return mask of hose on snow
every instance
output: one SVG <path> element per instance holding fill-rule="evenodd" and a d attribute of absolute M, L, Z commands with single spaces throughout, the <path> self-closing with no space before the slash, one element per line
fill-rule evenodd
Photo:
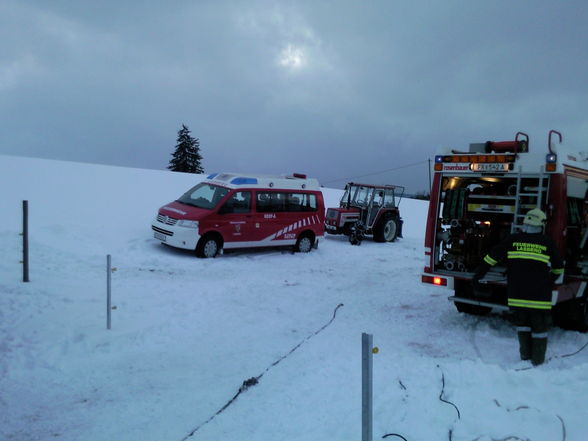
<path fill-rule="evenodd" d="M 570 357 L 576 355 L 586 348 L 587 346 L 588 348 L 588 342 L 581 347 L 581 348 L 574 352 L 569 354 L 559 355 L 561 356 L 556 356 L 555 358 L 559 357 L 560 358 Z"/>
<path fill-rule="evenodd" d="M 399 434 L 394 433 L 390 433 L 383 436 L 382 438 L 386 438 L 392 436 L 394 436 L 403 439 L 404 441 L 408 441 L 405 437 Z"/>
<path fill-rule="evenodd" d="M 461 419 L 460 411 L 458 407 L 453 403 L 449 401 L 444 399 L 443 397 L 445 386 L 445 381 L 444 374 L 439 365 L 436 366 L 441 370 L 442 378 L 442 387 L 441 392 L 439 396 L 439 400 L 450 405 L 454 407 L 457 413 L 458 419 Z"/>
<path fill-rule="evenodd" d="M 557 355 L 547 358 L 545 362 L 548 362 L 554 359 L 561 358 L 571 357 L 581 352 L 588 347 L 588 343 L 585 343 L 582 347 L 575 351 L 575 352 L 567 354 Z M 521 368 L 515 369 L 517 371 L 521 371 L 533 369 L 533 366 L 529 366 Z"/>
<path fill-rule="evenodd" d="M 252 377 L 244 381 L 238 390 L 232 398 L 214 414 L 187 434 L 181 441 L 185 441 L 192 437 L 200 428 L 209 423 L 217 416 L 227 409 L 232 404 L 233 404 L 240 394 L 244 392 L 251 387 L 258 384 L 261 377 L 271 369 L 276 366 L 282 361 L 294 352 L 306 342 L 321 332 L 331 324 L 335 320 L 337 311 L 344 305 L 342 303 L 337 305 L 330 320 L 324 325 L 313 333 L 311 334 L 295 346 L 288 352 L 282 356 L 265 369 L 262 373 L 255 377 Z"/>
<path fill-rule="evenodd" d="M 453 403 L 447 400 L 443 397 L 445 389 L 445 381 L 444 372 L 438 364 L 437 366 L 441 371 L 441 390 L 438 398 L 440 401 L 450 405 L 454 407 L 457 413 L 458 419 L 461 419 L 460 409 Z M 399 434 L 395 433 L 389 433 L 382 436 L 382 438 L 385 438 L 393 436 L 403 439 L 405 441 L 409 441 L 405 437 Z M 406 386 L 399 379 L 399 384 L 403 390 L 406 390 Z M 449 429 L 448 435 L 450 441 L 452 440 L 452 436 L 453 430 Z"/>

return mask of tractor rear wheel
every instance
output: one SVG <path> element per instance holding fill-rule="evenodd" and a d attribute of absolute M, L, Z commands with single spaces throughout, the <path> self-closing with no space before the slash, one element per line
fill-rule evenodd
<path fill-rule="evenodd" d="M 398 224 L 396 218 L 388 215 L 384 217 L 379 221 L 374 230 L 373 238 L 375 242 L 393 242 L 397 238 L 398 232 Z"/>

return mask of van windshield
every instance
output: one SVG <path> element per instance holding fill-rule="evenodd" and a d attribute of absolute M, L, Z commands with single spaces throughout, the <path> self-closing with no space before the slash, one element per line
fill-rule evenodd
<path fill-rule="evenodd" d="M 204 183 L 200 183 L 192 188 L 179 198 L 177 201 L 186 205 L 209 210 L 214 209 L 223 198 L 229 191 L 229 189 L 214 185 Z"/>

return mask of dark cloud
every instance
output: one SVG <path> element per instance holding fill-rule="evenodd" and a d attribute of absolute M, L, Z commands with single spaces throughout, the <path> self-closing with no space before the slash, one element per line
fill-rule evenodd
<path fill-rule="evenodd" d="M 344 1 L 217 1 L 121 2 L 27 1 L 5 0 L 0 6 L 0 153 L 164 169 L 169 161 L 180 124 L 185 123 L 200 140 L 206 171 L 228 170 L 270 173 L 302 171 L 338 186 L 348 177 L 366 175 L 366 180 L 406 185 L 412 192 L 428 187 L 427 161 L 439 146 L 465 147 L 469 142 L 511 138 L 519 129 L 530 134 L 533 147 L 544 148 L 548 129 L 560 129 L 569 143 L 581 146 L 588 135 L 586 29 L 588 6 L 584 0 L 535 0 L 479 2 L 440 0 L 426 2 L 378 0 L 368 2 Z"/>

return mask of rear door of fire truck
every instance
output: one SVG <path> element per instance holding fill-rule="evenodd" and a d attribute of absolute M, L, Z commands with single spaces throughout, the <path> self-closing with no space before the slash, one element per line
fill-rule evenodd
<path fill-rule="evenodd" d="M 472 289 L 471 279 L 476 269 L 489 250 L 511 232 L 520 229 L 525 212 L 537 206 L 544 210 L 548 203 L 550 175 L 542 171 L 542 166 L 536 166 L 534 174 L 517 167 L 517 154 L 469 154 L 447 156 L 436 161 L 441 164 L 435 177 L 430 206 L 426 248 L 431 250 L 423 281 L 447 286 L 454 289 L 453 301 L 460 312 L 483 314 L 489 312 L 492 308 L 507 309 L 505 266 L 497 265 L 486 276 L 484 289 L 476 292 Z"/>
<path fill-rule="evenodd" d="M 588 154 L 561 144 L 561 134 L 553 130 L 549 132 L 548 154 L 529 154 L 527 136 L 519 132 L 514 141 L 499 143 L 472 144 L 468 153 L 437 156 L 425 235 L 425 251 L 426 261 L 422 282 L 448 287 L 454 291 L 453 301 L 459 311 L 483 315 L 493 309 L 508 309 L 506 291 L 506 274 L 504 266 L 495 266 L 486 274 L 484 288 L 474 291 L 471 282 L 473 274 L 487 252 L 508 234 L 520 229 L 525 213 L 530 209 L 538 207 L 545 211 L 548 217 L 545 233 L 552 238 L 565 261 L 565 277 L 554 288 L 552 297 L 554 322 L 562 327 L 588 332 Z M 553 134 L 559 135 L 560 144 L 555 146 L 551 139 Z M 527 141 L 518 141 L 519 135 L 524 135 Z"/>

